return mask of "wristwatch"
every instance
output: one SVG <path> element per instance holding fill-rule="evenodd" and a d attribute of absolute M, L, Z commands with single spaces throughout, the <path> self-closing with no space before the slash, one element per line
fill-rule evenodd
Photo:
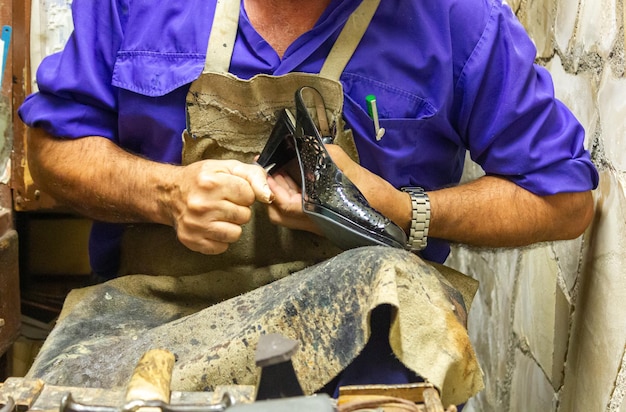
<path fill-rule="evenodd" d="M 407 248 L 412 251 L 417 251 L 422 250 L 426 247 L 430 221 L 430 202 L 428 196 L 422 187 L 402 187 L 401 190 L 409 194 L 411 198 L 412 206 L 412 218 L 408 241 L 407 242 Z"/>

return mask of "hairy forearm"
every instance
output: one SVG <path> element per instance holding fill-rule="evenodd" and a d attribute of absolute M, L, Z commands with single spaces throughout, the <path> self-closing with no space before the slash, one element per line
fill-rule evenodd
<path fill-rule="evenodd" d="M 242 231 L 241 226 L 249 222 L 251 215 L 250 206 L 256 202 L 272 203 L 273 195 L 268 185 L 266 172 L 260 166 L 233 160 L 201 160 L 182 167 L 150 161 L 122 150 L 112 142 L 102 137 L 88 137 L 72 140 L 55 139 L 38 130 L 33 130 L 28 146 L 28 158 L 31 172 L 36 182 L 48 193 L 86 216 L 99 220 L 117 222 L 150 222 L 170 225 L 175 228 L 179 241 L 192 250 L 207 254 L 223 253 L 229 246 L 240 238 Z"/>
<path fill-rule="evenodd" d="M 593 216 L 593 200 L 590 192 L 564 193 L 548 196 L 538 196 L 503 178 L 492 176 L 484 176 L 474 181 L 453 187 L 428 192 L 431 205 L 431 218 L 428 237 L 476 246 L 495 247 L 516 247 L 544 241 L 571 239 L 578 237 L 588 226 Z M 368 171 L 349 159 L 342 150 L 332 145 L 327 147 L 335 161 L 363 193 L 371 205 L 409 233 L 412 209 L 409 195 L 395 188 L 381 178 Z"/>
<path fill-rule="evenodd" d="M 451 242 L 486 247 L 516 247 L 544 241 L 571 239 L 580 235 L 590 223 L 593 213 L 593 200 L 590 192 L 574 193 L 564 193 L 551 196 L 538 196 L 505 179 L 491 176 L 484 176 L 472 182 L 457 186 L 429 192 L 431 207 L 431 219 L 428 237 L 444 239 Z M 395 189 L 385 181 L 360 169 L 361 173 L 353 174 L 371 205 L 409 232 L 411 218 L 411 203 L 409 195 Z"/>
<path fill-rule="evenodd" d="M 477 246 L 498 247 L 516 247 L 544 241 L 571 239 L 581 235 L 593 217 L 593 202 L 590 192 L 574 193 L 565 193 L 549 196 L 537 196 L 505 179 L 491 176 L 485 176 L 472 182 L 455 187 L 429 192 L 431 204 L 431 222 L 429 236 Z"/>
<path fill-rule="evenodd" d="M 30 171 L 35 181 L 45 191 L 56 199 L 88 217 L 100 220 L 118 222 L 153 222 L 165 224 L 172 224 L 164 199 L 168 192 L 175 189 L 171 183 L 177 172 L 178 166 L 157 163 L 138 157 L 126 152 L 107 139 L 99 137 L 88 137 L 72 140 L 63 140 L 52 138 L 40 129 L 31 129 L 31 135 L 26 148 Z"/>

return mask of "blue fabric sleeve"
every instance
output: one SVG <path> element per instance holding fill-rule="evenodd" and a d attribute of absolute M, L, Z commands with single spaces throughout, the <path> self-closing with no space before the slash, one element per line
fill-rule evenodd
<path fill-rule="evenodd" d="M 497 0 L 493 3 L 490 21 L 464 67 L 455 89 L 458 105 L 458 127 L 461 136 L 465 136 L 467 146 L 473 160 L 480 164 L 487 174 L 501 176 L 538 195 L 549 195 L 561 192 L 574 192 L 590 190 L 597 186 L 598 175 L 584 146 L 584 129 L 569 110 L 555 98 L 551 76 L 545 69 L 535 64 L 536 49 L 524 29 L 508 6 Z"/>
<path fill-rule="evenodd" d="M 103 1 L 75 0 L 72 5 L 74 28 L 63 51 L 46 57 L 39 66 L 37 73 L 37 84 L 40 92 L 28 96 L 18 112 L 22 120 L 31 127 L 40 127 L 55 136 L 66 138 L 75 138 L 94 135 L 106 137 L 113 140 L 117 140 L 117 91 L 111 84 L 113 66 L 115 62 L 117 51 L 123 37 L 123 29 L 128 8 L 127 0 Z"/>

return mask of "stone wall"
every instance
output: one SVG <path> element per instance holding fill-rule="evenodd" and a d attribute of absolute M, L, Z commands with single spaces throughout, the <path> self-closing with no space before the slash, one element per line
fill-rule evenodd
<path fill-rule="evenodd" d="M 480 279 L 480 289 L 470 313 L 470 332 L 485 373 L 486 389 L 467 403 L 466 411 L 599 411 L 626 412 L 626 121 L 626 87 L 624 51 L 624 29 L 626 18 L 624 0 L 510 0 L 510 5 L 535 42 L 538 50 L 538 63 L 548 68 L 554 77 L 556 94 L 578 117 L 587 131 L 586 145 L 600 171 L 601 181 L 595 193 L 596 215 L 591 227 L 581 238 L 571 241 L 542 244 L 528 248 L 507 250 L 484 250 L 456 247 L 448 263 Z M 468 179 L 481 173 L 476 166 L 469 164 L 466 173 Z"/>

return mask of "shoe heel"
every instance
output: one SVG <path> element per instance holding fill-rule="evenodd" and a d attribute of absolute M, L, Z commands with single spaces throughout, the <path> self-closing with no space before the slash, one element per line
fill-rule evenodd
<path fill-rule="evenodd" d="M 271 175 L 296 158 L 296 153 L 293 140 L 293 136 L 295 129 L 296 120 L 292 113 L 287 109 L 283 109 L 279 113 L 275 124 L 271 132 L 267 142 L 259 156 L 256 162 Z"/>

